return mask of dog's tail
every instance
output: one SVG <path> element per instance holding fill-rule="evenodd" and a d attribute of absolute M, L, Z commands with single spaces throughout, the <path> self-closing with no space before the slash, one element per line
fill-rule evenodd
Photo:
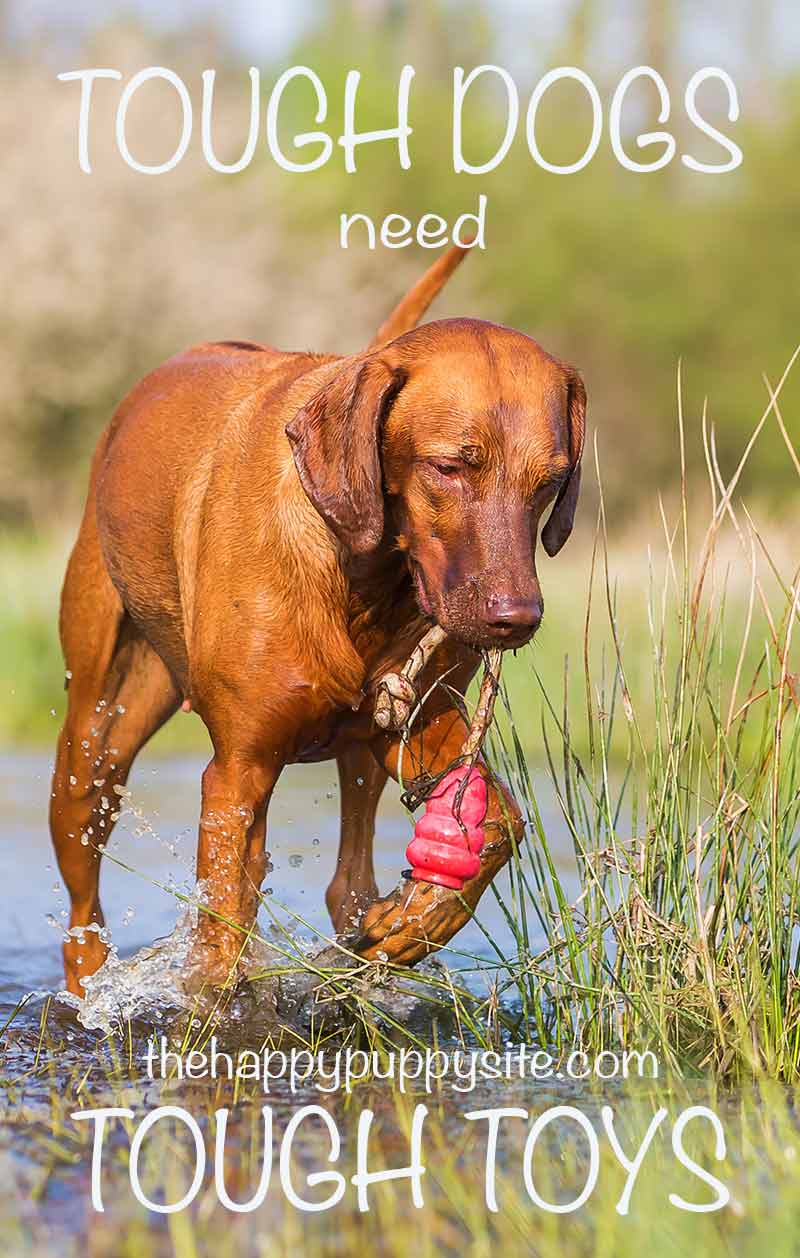
<path fill-rule="evenodd" d="M 468 241 L 464 246 L 454 245 L 433 264 L 401 300 L 381 326 L 368 348 L 373 349 L 392 340 L 415 327 L 441 289 L 469 251 L 472 242 Z"/>

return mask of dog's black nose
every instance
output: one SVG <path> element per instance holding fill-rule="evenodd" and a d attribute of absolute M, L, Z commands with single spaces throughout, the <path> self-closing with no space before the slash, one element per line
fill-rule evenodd
<path fill-rule="evenodd" d="M 510 637 L 523 633 L 532 634 L 539 626 L 543 613 L 543 601 L 540 595 L 529 598 L 523 598 L 504 595 L 490 597 L 486 604 L 486 623 L 489 629 L 499 637 Z"/>

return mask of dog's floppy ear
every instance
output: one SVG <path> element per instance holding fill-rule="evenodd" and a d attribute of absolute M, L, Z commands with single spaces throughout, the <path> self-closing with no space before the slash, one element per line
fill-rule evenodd
<path fill-rule="evenodd" d="M 370 356 L 346 367 L 304 405 L 286 427 L 296 467 L 307 496 L 340 541 L 355 555 L 365 555 L 377 547 L 383 535 L 384 523 L 383 487 L 380 452 L 383 424 L 393 401 L 405 382 L 406 373 L 376 356 Z"/>
<path fill-rule="evenodd" d="M 572 531 L 579 494 L 581 475 L 581 460 L 585 437 L 586 393 L 583 381 L 576 370 L 566 367 L 568 388 L 567 413 L 571 467 L 570 474 L 561 489 L 542 532 L 542 543 L 548 555 L 553 556 L 559 552 Z"/>

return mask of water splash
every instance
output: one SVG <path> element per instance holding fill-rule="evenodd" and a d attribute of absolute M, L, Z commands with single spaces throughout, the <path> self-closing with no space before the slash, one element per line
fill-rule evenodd
<path fill-rule="evenodd" d="M 82 1000 L 66 992 L 59 992 L 59 1000 L 75 1009 L 78 1020 L 86 1029 L 118 1034 L 129 1019 L 149 1017 L 159 1021 L 172 1012 L 190 1008 L 192 1003 L 186 988 L 190 945 L 197 918 L 197 908 L 193 906 L 183 913 L 170 935 L 142 948 L 133 957 L 121 958 L 116 944 L 111 943 L 108 958 L 95 974 L 82 980 L 85 993 Z"/>
<path fill-rule="evenodd" d="M 270 904 L 271 927 L 251 938 L 239 968 L 242 981 L 235 987 L 197 989 L 197 975 L 192 956 L 193 937 L 206 895 L 202 883 L 193 888 L 190 867 L 188 879 L 178 888 L 171 873 L 163 889 L 190 901 L 170 934 L 128 956 L 121 956 L 118 944 L 103 926 L 103 941 L 109 945 L 108 957 L 98 971 L 82 980 L 83 998 L 60 992 L 59 1000 L 74 1010 L 78 1023 L 87 1030 L 117 1037 L 125 1034 L 129 1022 L 145 1023 L 182 1038 L 184 1031 L 214 1023 L 214 1030 L 252 1031 L 269 1023 L 269 1034 L 276 1030 L 301 1030 L 322 1018 L 330 1028 L 350 1025 L 357 1011 L 371 1019 L 389 1013 L 394 1021 L 406 1021 L 415 1011 L 423 992 L 405 978 L 399 985 L 381 966 L 390 960 L 387 953 L 379 954 L 377 969 L 365 968 L 343 943 L 325 945 L 314 930 L 310 939 L 297 927 L 301 921 L 288 908 L 274 904 L 272 886 L 262 889 L 262 904 Z M 190 863 L 161 837 L 141 804 L 137 803 L 127 787 L 114 786 L 116 817 L 125 815 L 135 821 L 134 837 L 156 841 L 185 867 Z M 68 937 L 98 928 L 92 925 L 69 930 L 51 914 L 51 923 Z M 302 851 L 290 851 L 286 862 L 291 869 L 302 868 L 305 858 Z M 129 906 L 121 922 L 127 927 L 134 913 Z M 310 842 L 315 850 L 321 845 L 318 836 Z"/>
<path fill-rule="evenodd" d="M 166 1027 L 173 1026 L 177 1015 L 200 1028 L 208 1017 L 218 1026 L 275 1018 L 283 982 L 275 969 L 288 964 L 285 999 L 295 1008 L 302 1002 L 315 976 L 311 972 L 305 982 L 297 975 L 297 967 L 312 945 L 280 927 L 275 943 L 259 934 L 253 934 L 239 963 L 242 977 L 253 975 L 255 981 L 226 989 L 208 989 L 198 994 L 191 954 L 198 916 L 206 897 L 203 883 L 197 883 L 192 902 L 169 935 L 139 949 L 134 955 L 122 958 L 106 927 L 100 933 L 110 949 L 106 961 L 94 974 L 82 980 L 84 994 L 81 999 L 65 991 L 57 993 L 59 1001 L 70 1006 L 85 1029 L 120 1036 L 129 1020 L 146 1020 Z M 81 937 L 88 931 L 101 929 L 91 925 L 66 932 Z"/>

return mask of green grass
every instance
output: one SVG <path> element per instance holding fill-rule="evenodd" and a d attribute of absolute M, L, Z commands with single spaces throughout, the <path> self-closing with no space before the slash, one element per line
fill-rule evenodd
<path fill-rule="evenodd" d="M 3 591 L 0 614 L 0 746 L 20 748 L 54 747 L 65 708 L 64 667 L 58 637 L 59 595 L 69 552 L 77 529 L 77 523 L 62 535 L 37 536 L 15 532 L 0 534 L 0 586 Z M 206 749 L 209 740 L 198 718 L 177 718 L 168 724 L 153 743 L 161 754 Z"/>
<path fill-rule="evenodd" d="M 58 719 L 63 709 L 64 668 L 60 653 L 57 634 L 58 592 L 66 563 L 67 545 L 50 538 L 44 540 L 13 533 L 0 536 L 0 581 L 3 591 L 0 612 L 0 740 L 7 745 L 27 745 L 55 739 Z"/>
<path fill-rule="evenodd" d="M 716 527 L 727 507 L 721 504 L 697 563 L 690 562 L 687 520 L 680 519 L 664 585 L 651 582 L 646 598 L 651 634 L 651 680 L 644 714 L 628 669 L 623 616 L 615 603 L 602 536 L 586 616 L 588 644 L 598 602 L 613 644 L 598 673 L 587 648 L 582 712 L 568 699 L 557 707 L 537 669 L 546 714 L 540 730 L 552 777 L 582 875 L 579 904 L 568 904 L 540 817 L 522 738 L 508 703 L 508 729 L 495 739 L 495 759 L 527 804 L 529 828 L 526 844 L 512 870 L 514 924 L 520 955 L 510 978 L 533 1031 L 562 1043 L 575 1036 L 594 1051 L 610 1044 L 654 1044 L 676 1067 L 715 1067 L 719 1076 L 761 1073 L 794 1080 L 800 1067 L 800 1004 L 797 997 L 798 843 L 800 836 L 800 705 L 797 571 L 781 578 L 763 555 L 781 593 L 758 606 L 762 588 L 753 529 L 742 530 L 741 542 L 753 558 L 746 615 L 732 615 L 728 585 L 714 555 Z M 549 940 L 546 949 L 533 958 L 526 947 L 525 923 L 537 919 Z M 626 744 L 625 773 L 619 775 L 617 744 Z M 572 732 L 583 719 L 580 741 Z"/>
<path fill-rule="evenodd" d="M 800 1135 L 794 1110 L 798 1093 L 767 1081 L 733 1095 L 718 1086 L 712 1071 L 701 1081 L 666 1075 L 655 1082 L 635 1080 L 623 1086 L 575 1085 L 555 1093 L 539 1087 L 455 1097 L 443 1091 L 410 1096 L 366 1080 L 347 1099 L 338 1094 L 323 1101 L 343 1140 L 336 1169 L 349 1179 L 355 1167 L 355 1133 L 360 1114 L 368 1107 L 378 1116 L 369 1147 L 370 1170 L 407 1165 L 412 1108 L 419 1102 L 428 1107 L 423 1144 L 423 1208 L 412 1209 L 408 1184 L 401 1180 L 369 1189 L 369 1214 L 359 1214 L 350 1184 L 339 1206 L 319 1215 L 300 1213 L 284 1199 L 278 1180 L 277 1150 L 266 1200 L 252 1215 L 233 1215 L 219 1205 L 213 1183 L 214 1112 L 224 1107 L 232 1112 L 225 1148 L 226 1188 L 236 1200 L 249 1200 L 260 1178 L 264 1144 L 262 1105 L 270 1102 L 276 1114 L 276 1150 L 292 1110 L 321 1100 L 310 1088 L 292 1100 L 264 1096 L 258 1085 L 219 1082 L 149 1084 L 146 1096 L 137 1057 L 143 1046 L 139 1027 L 117 1039 L 80 1040 L 77 1054 L 69 1023 L 47 1004 L 27 1050 L 27 1069 L 5 1083 L 9 1101 L 0 1146 L 18 1148 L 19 1160 L 9 1164 L 0 1193 L 6 1252 L 19 1256 L 41 1252 L 86 1253 L 85 1225 L 91 1234 L 91 1253 L 142 1256 L 227 1255 L 354 1254 L 364 1247 L 386 1256 L 456 1254 L 479 1258 L 499 1252 L 625 1258 L 639 1253 L 760 1256 L 766 1248 L 778 1257 L 795 1254 L 799 1212 Z M 191 1208 L 168 1218 L 149 1215 L 134 1202 L 129 1183 L 129 1145 L 139 1123 L 157 1104 L 181 1106 L 202 1126 L 209 1161 L 201 1190 Z M 534 1119 L 557 1103 L 574 1106 L 588 1117 L 598 1135 L 599 1175 L 587 1204 L 569 1216 L 549 1213 L 528 1197 L 522 1173 L 525 1138 Z M 179 1200 L 193 1177 L 193 1144 L 182 1126 L 161 1123 L 144 1145 L 139 1169 L 142 1186 L 150 1199 Z M 553 1129 L 554 1142 L 541 1141 L 533 1164 L 536 1190 L 548 1203 L 574 1200 L 587 1180 L 586 1141 L 567 1126 Z M 687 1212 L 670 1203 L 670 1193 L 700 1205 L 714 1201 L 715 1192 L 678 1163 L 671 1141 L 678 1116 L 699 1105 L 718 1116 L 725 1134 L 724 1156 L 718 1156 L 707 1119 L 695 1120 L 683 1136 L 686 1154 L 726 1186 L 731 1202 L 709 1215 Z M 92 1125 L 72 1122 L 70 1114 L 103 1106 L 132 1107 L 135 1117 L 113 1124 L 114 1138 L 107 1142 L 101 1182 L 105 1213 L 97 1216 L 88 1209 Z M 485 1207 L 486 1123 L 465 1121 L 464 1113 L 500 1105 L 521 1106 L 529 1118 L 505 1120 L 496 1175 L 497 1213 Z M 603 1131 L 599 1107 L 609 1106 L 621 1148 L 632 1159 L 658 1109 L 666 1111 L 631 1191 L 627 1212 L 619 1209 L 627 1179 Z M 307 1131 L 291 1166 L 297 1192 L 318 1201 L 331 1190 L 307 1186 L 305 1175 L 327 1168 L 327 1141 Z M 380 1046 L 382 1035 L 373 1025 L 367 1042 Z M 2 1046 L 13 1053 L 14 1035 L 4 1032 Z M 324 1040 L 318 1035 L 307 1042 L 316 1049 Z"/>
<path fill-rule="evenodd" d="M 649 633 L 649 650 L 628 639 L 628 623 L 614 583 L 602 502 L 584 616 L 583 684 L 571 688 L 566 664 L 562 703 L 556 702 L 551 678 L 535 667 L 544 712 L 540 736 L 582 877 L 578 903 L 568 903 L 538 810 L 526 753 L 527 727 L 517 728 L 515 694 L 507 704 L 507 724 L 495 736 L 495 758 L 528 809 L 528 836 L 512 867 L 512 901 L 508 915 L 519 946 L 506 983 L 520 1002 L 526 1032 L 550 1043 L 578 1042 L 596 1052 L 608 1045 L 653 1046 L 678 1070 L 714 1068 L 717 1078 L 775 1077 L 795 1081 L 800 1069 L 800 1005 L 797 980 L 800 813 L 800 576 L 796 555 L 784 564 L 770 551 L 745 506 L 735 503 L 735 490 L 752 442 L 727 485 L 716 467 L 712 438 L 707 445 L 713 506 L 709 526 L 693 539 L 685 489 L 674 522 L 664 518 L 666 561 L 640 587 Z M 538 921 L 548 945 L 532 957 L 527 941 L 530 921 Z M 798 474 L 800 465 L 776 406 L 783 437 Z M 597 652 L 598 619 L 608 644 Z M 620 745 L 626 748 L 624 774 L 618 771 Z"/>

